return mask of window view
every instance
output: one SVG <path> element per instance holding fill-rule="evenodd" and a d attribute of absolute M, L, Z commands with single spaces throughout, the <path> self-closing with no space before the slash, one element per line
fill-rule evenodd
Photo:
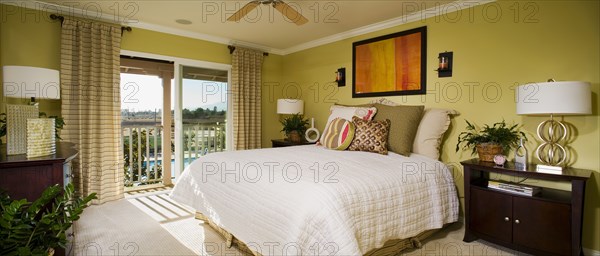
<path fill-rule="evenodd" d="M 174 146 L 164 147 L 162 135 L 163 131 L 162 123 L 163 113 L 163 94 L 162 79 L 156 76 L 131 74 L 121 74 L 121 109 L 123 136 L 123 150 L 125 166 L 125 176 L 126 184 L 131 185 L 143 185 L 147 184 L 158 183 L 162 181 L 162 160 L 164 149 L 174 152 Z"/>
<path fill-rule="evenodd" d="M 225 134 L 227 106 L 227 71 L 209 69 L 203 68 L 184 66 L 182 69 L 182 98 L 183 148 L 184 167 L 199 157 L 211 152 L 221 151 L 225 150 Z"/>
<path fill-rule="evenodd" d="M 171 182 L 175 175 L 184 170 L 176 170 L 176 157 L 174 111 L 175 101 L 173 73 L 173 64 L 168 62 L 121 58 L 121 107 L 125 184 L 130 187 L 165 182 Z M 227 71 L 215 70 L 186 66 L 181 69 L 182 101 L 182 137 L 183 168 L 187 167 L 192 161 L 208 153 L 226 150 L 227 84 Z M 165 104 L 169 104 L 170 108 L 165 114 L 164 109 Z M 171 89 L 164 90 L 165 86 Z"/>
<path fill-rule="evenodd" d="M 124 161 L 124 169 L 125 183 L 128 187 L 158 183 L 162 182 L 166 179 L 171 180 L 173 171 L 172 164 L 164 165 L 162 159 L 169 159 L 168 162 L 172 162 L 174 150 L 172 127 L 173 126 L 171 93 L 173 81 L 173 64 L 169 62 L 121 57 L 121 94 L 122 142 Z M 165 101 L 170 108 L 164 113 Z M 167 87 L 166 96 L 163 87 Z"/>

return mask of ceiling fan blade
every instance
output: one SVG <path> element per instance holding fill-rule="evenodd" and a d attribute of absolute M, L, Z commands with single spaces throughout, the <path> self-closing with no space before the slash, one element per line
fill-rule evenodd
<path fill-rule="evenodd" d="M 235 21 L 235 22 L 239 21 L 250 12 L 256 8 L 261 3 L 258 1 L 251 1 L 227 19 L 229 21 Z"/>
<path fill-rule="evenodd" d="M 308 22 L 308 19 L 298 12 L 293 8 L 284 2 L 280 1 L 277 1 L 273 3 L 273 7 L 280 12 L 286 17 L 297 25 L 302 25 Z"/>

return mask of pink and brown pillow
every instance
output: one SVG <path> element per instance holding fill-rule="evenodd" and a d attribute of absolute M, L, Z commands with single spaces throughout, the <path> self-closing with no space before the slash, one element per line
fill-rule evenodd
<path fill-rule="evenodd" d="M 320 140 L 320 144 L 330 149 L 340 150 L 344 150 L 348 148 L 354 137 L 355 131 L 355 126 L 352 121 L 347 120 L 342 118 L 335 118 L 328 126 L 326 130 L 324 130 L 323 134 Z"/>
<path fill-rule="evenodd" d="M 364 151 L 377 153 L 387 155 L 388 151 L 388 137 L 391 123 L 389 119 L 384 120 L 370 121 L 362 119 L 354 116 L 352 120 L 355 126 L 355 134 L 354 139 L 348 148 L 351 151 Z"/>

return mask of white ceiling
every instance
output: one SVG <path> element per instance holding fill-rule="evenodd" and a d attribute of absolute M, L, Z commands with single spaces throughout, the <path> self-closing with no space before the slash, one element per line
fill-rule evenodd
<path fill-rule="evenodd" d="M 105 1 L 65 0 L 40 2 L 27 0 L 28 4 L 49 4 L 48 10 L 57 10 L 62 15 L 73 15 L 110 21 L 134 27 L 149 29 L 222 43 L 248 46 L 279 54 L 285 54 L 379 29 L 397 25 L 427 17 L 431 17 L 437 13 L 453 11 L 489 1 L 450 1 L 446 0 L 434 1 L 398 0 L 348 0 L 342 1 L 294 0 L 284 1 L 297 9 L 310 21 L 306 24 L 299 26 L 286 19 L 270 5 L 260 5 L 239 22 L 230 22 L 225 19 L 250 1 L 231 1 L 227 0 L 213 1 L 179 0 L 175 1 L 163 0 L 146 0 L 142 1 L 120 0 Z M 190 26 L 176 23 L 177 18 L 191 21 Z"/>

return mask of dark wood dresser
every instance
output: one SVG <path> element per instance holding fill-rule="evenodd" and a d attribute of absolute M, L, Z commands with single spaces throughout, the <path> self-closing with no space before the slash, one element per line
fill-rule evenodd
<path fill-rule="evenodd" d="M 0 190 L 7 191 L 8 195 L 13 199 L 26 199 L 31 202 L 39 198 L 47 187 L 57 184 L 64 186 L 71 182 L 72 173 L 71 162 L 78 154 L 74 144 L 63 142 L 57 144 L 57 150 L 56 154 L 28 159 L 25 154 L 6 156 L 6 145 L 0 146 Z M 74 229 L 74 224 L 66 233 L 69 241 L 66 248 L 55 248 L 55 255 L 59 256 L 66 255 L 74 255 L 73 249 L 75 244 Z"/>
<path fill-rule="evenodd" d="M 5 190 L 12 199 L 20 199 L 25 198 L 29 201 L 33 201 L 38 198 L 47 187 L 52 185 L 59 184 L 62 186 L 70 182 L 71 174 L 71 161 L 78 153 L 74 148 L 74 144 L 70 143 L 57 143 L 57 150 L 56 154 L 28 159 L 25 154 L 6 156 L 6 145 L 0 146 L 0 189 Z"/>
<path fill-rule="evenodd" d="M 536 255 L 582 255 L 581 243 L 585 185 L 587 180 L 591 177 L 592 171 L 573 168 L 567 168 L 555 173 L 543 172 L 538 172 L 535 165 L 529 165 L 527 171 L 517 170 L 512 163 L 507 162 L 505 166 L 499 167 L 492 162 L 481 162 L 477 159 L 461 162 L 464 168 L 465 210 L 465 229 L 464 242 L 470 242 L 479 238 L 493 242 L 506 247 Z M 532 196 L 524 195 L 501 191 L 497 189 L 488 188 L 489 180 L 512 181 L 511 177 L 521 177 L 516 180 L 531 179 L 542 181 L 549 181 L 568 182 L 572 186 L 570 191 L 556 189 L 540 185 L 545 183 L 537 182 L 541 192 Z"/>

